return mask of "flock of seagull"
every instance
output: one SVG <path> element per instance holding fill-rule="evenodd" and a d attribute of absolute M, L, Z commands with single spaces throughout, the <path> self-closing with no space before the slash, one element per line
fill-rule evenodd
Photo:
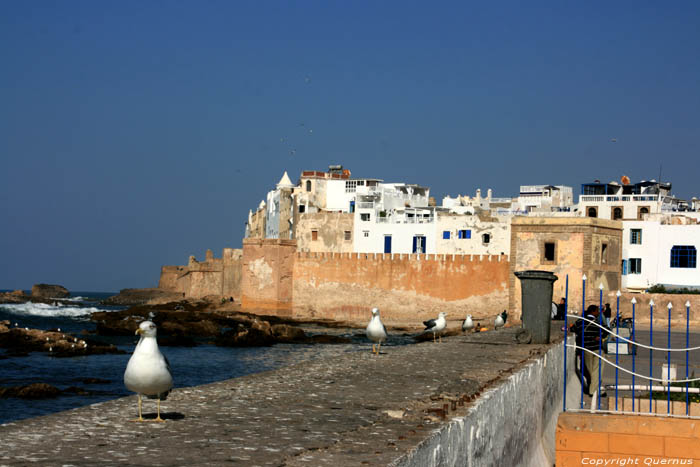
<path fill-rule="evenodd" d="M 140 338 L 128 363 L 124 375 L 124 383 L 128 389 L 138 394 L 138 418 L 134 420 L 139 422 L 150 421 L 163 422 L 160 411 L 160 402 L 166 399 L 173 386 L 173 380 L 169 362 L 165 356 L 159 350 L 156 337 L 157 333 L 156 325 L 151 321 L 142 321 L 136 331 Z M 378 308 L 372 308 L 372 317 L 366 329 L 366 335 L 372 342 L 372 353 L 379 355 L 381 344 L 387 340 L 388 336 L 386 328 L 382 322 Z M 434 342 L 441 341 L 441 336 L 447 325 L 445 312 L 440 312 L 437 318 L 424 321 L 425 328 L 423 333 L 432 332 Z M 152 399 L 157 399 L 157 417 L 153 419 L 144 419 L 142 415 L 142 396 Z M 462 330 L 466 332 L 471 331 L 477 332 L 481 330 L 481 323 L 474 323 L 471 315 L 467 315 L 462 324 Z M 507 313 L 504 309 L 495 319 L 493 328 L 498 329 L 504 326 L 507 319 Z"/>
<path fill-rule="evenodd" d="M 386 328 L 382 322 L 380 316 L 379 308 L 372 308 L 372 317 L 366 329 L 366 337 L 373 342 L 372 347 L 372 353 L 378 355 L 381 344 L 387 340 L 388 336 Z M 422 333 L 432 332 L 434 342 L 441 342 L 441 337 L 442 333 L 446 328 L 447 323 L 445 317 L 448 315 L 444 312 L 440 312 L 437 318 L 428 320 L 422 323 L 426 326 Z M 478 333 L 482 329 L 480 323 L 474 323 L 471 315 L 467 315 L 462 324 L 462 330 L 465 332 L 473 331 Z M 507 318 L 507 311 L 505 310 L 497 315 L 494 321 L 494 329 L 498 330 L 505 325 Z"/>

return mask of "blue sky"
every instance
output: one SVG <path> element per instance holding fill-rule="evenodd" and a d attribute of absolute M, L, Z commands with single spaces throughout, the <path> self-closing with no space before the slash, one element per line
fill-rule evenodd
<path fill-rule="evenodd" d="M 679 197 L 700 196 L 697 180 L 700 125 L 700 5 L 696 2 L 441 2 L 269 2 L 251 1 L 3 2 L 0 6 L 0 156 L 0 197 L 2 205 L 0 288 L 29 288 L 37 282 L 59 283 L 73 290 L 115 291 L 122 288 L 156 286 L 161 264 L 185 264 L 190 253 L 201 260 L 208 247 L 219 257 L 223 247 L 240 247 L 246 217 L 287 169 L 294 182 L 304 169 L 325 170 L 329 164 L 343 164 L 356 176 L 429 185 L 436 198 L 492 188 L 495 196 L 514 196 L 521 184 L 566 184 L 578 192 L 583 182 L 618 180 L 624 173 L 634 181 L 662 177 Z"/>

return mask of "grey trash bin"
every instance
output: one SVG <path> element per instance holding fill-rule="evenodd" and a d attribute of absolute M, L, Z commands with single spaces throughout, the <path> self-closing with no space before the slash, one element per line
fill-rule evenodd
<path fill-rule="evenodd" d="M 550 337 L 550 331 L 551 309 L 553 290 L 553 282 L 559 278 L 552 273 L 547 271 L 531 270 L 526 271 L 520 271 L 513 273 L 521 280 L 522 302 L 522 318 L 523 328 L 529 331 L 532 336 L 532 343 L 539 344 L 545 344 L 549 343 Z"/>

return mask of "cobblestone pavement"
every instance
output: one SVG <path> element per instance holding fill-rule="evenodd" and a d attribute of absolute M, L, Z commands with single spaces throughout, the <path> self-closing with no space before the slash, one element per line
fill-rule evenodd
<path fill-rule="evenodd" d="M 150 465 L 333 466 L 360 465 L 387 465 L 413 448 L 443 421 L 441 410 L 447 406 L 447 417 L 465 413 L 470 403 L 486 388 L 495 386 L 501 377 L 509 375 L 534 356 L 542 354 L 548 346 L 515 344 L 516 327 L 498 331 L 447 338 L 440 344 L 427 343 L 385 348 L 378 357 L 368 350 L 344 354 L 336 358 L 315 360 L 280 369 L 202 386 L 176 389 L 161 406 L 167 422 L 136 423 L 131 421 L 136 415 L 136 396 L 123 398 L 42 417 L 24 420 L 0 426 L 0 465 Z M 155 401 L 145 400 L 144 411 L 147 417 L 155 417 Z"/>

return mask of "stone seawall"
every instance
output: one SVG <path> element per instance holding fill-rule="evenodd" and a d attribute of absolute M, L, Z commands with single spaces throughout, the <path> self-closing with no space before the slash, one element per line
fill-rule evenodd
<path fill-rule="evenodd" d="M 414 465 L 545 465 L 554 449 L 551 421 L 561 404 L 560 364 L 561 334 L 552 329 L 558 345 L 514 345 L 517 327 L 503 330 L 444 339 L 444 344 L 425 343 L 406 346 L 383 346 L 381 356 L 372 355 L 368 347 L 356 352 L 339 351 L 332 357 L 301 363 L 277 370 L 196 387 L 176 388 L 162 405 L 166 423 L 131 423 L 136 411 L 135 396 L 0 426 L 0 437 L 3 441 L 0 465 L 273 465 L 277 466 Z M 155 401 L 144 400 L 145 417 L 155 417 Z"/>
<path fill-rule="evenodd" d="M 508 378 L 503 383 L 483 394 L 474 404 L 466 415 L 454 418 L 433 433 L 406 455 L 392 463 L 392 467 L 424 467 L 445 465 L 470 467 L 482 466 L 513 465 L 538 467 L 555 464 L 555 447 L 554 442 L 558 416 L 562 412 L 563 400 L 563 340 L 558 345 L 551 347 L 546 354 L 530 363 Z M 579 387 L 572 376 L 569 380 L 568 401 L 572 403 L 580 397 Z M 569 351 L 567 356 L 569 368 L 574 368 L 574 353 Z"/>

